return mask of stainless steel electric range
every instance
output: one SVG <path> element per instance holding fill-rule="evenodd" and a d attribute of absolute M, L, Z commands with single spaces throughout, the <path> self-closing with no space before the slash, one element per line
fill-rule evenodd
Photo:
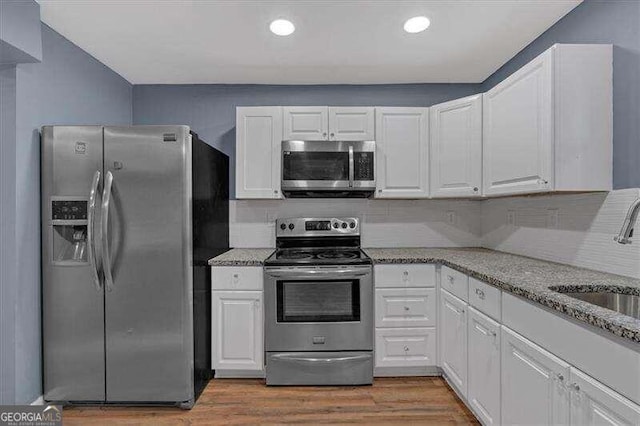
<path fill-rule="evenodd" d="M 276 223 L 276 252 L 265 261 L 265 336 L 267 385 L 358 385 L 371 384 L 373 380 L 373 344 L 374 338 L 372 261 L 360 248 L 360 224 L 358 218 L 297 218 L 293 219 L 278 219 Z"/>

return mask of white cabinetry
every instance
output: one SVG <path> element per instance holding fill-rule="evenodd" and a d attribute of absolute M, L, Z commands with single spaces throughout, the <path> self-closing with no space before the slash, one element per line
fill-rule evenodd
<path fill-rule="evenodd" d="M 461 300 L 444 290 L 441 290 L 440 297 L 440 321 L 438 325 L 440 336 L 440 360 L 441 366 L 448 379 L 457 389 L 464 399 L 467 394 L 467 304 Z"/>
<path fill-rule="evenodd" d="M 265 199 L 272 198 L 281 198 L 280 188 L 281 180 L 280 172 L 281 168 L 280 156 L 282 136 L 282 107 L 237 107 L 236 112 L 236 198 L 240 199 L 257 198 Z"/>
<path fill-rule="evenodd" d="M 578 191 L 611 190 L 612 184 L 612 45 L 570 45 L 556 44 L 483 95 L 483 183 L 485 196 L 554 191 Z"/>
<path fill-rule="evenodd" d="M 261 267 L 212 267 L 212 365 L 217 377 L 263 377 L 264 373 L 263 312 L 263 280 Z"/>
<path fill-rule="evenodd" d="M 348 141 L 354 141 L 375 140 L 375 127 L 374 123 L 375 117 L 375 107 L 329 107 L 329 140 Z"/>
<path fill-rule="evenodd" d="M 377 178 L 376 198 L 427 198 L 429 194 L 428 179 L 429 151 L 428 128 L 428 108 L 377 107 L 376 110 Z"/>
<path fill-rule="evenodd" d="M 539 425 L 570 425 L 570 415 L 569 396 L 566 384 L 570 373 L 569 365 L 545 350 L 503 327 L 502 332 L 502 371 L 501 375 L 502 393 L 502 422 L 506 425 L 524 424 Z"/>
<path fill-rule="evenodd" d="M 640 407 L 575 368 L 571 368 L 571 383 L 569 387 L 571 394 L 571 424 L 578 426 L 612 425 L 621 426 L 640 425 Z"/>
<path fill-rule="evenodd" d="M 430 110 L 430 172 L 431 196 L 440 198 L 453 197 L 472 197 L 481 195 L 482 167 L 482 95 L 478 94 L 432 106 Z"/>
<path fill-rule="evenodd" d="M 468 378 L 467 397 L 470 407 L 481 420 L 484 425 L 500 425 L 501 405 L 500 378 L 501 370 L 500 365 L 501 355 L 500 351 L 501 345 L 501 335 L 500 324 L 473 308 L 469 308 L 468 325 Z"/>
<path fill-rule="evenodd" d="M 354 141 L 375 140 L 374 107 L 360 107 L 292 106 L 283 108 L 284 120 L 283 136 L 285 140 L 323 140 Z"/>
<path fill-rule="evenodd" d="M 434 265 L 418 264 L 414 265 L 376 265 L 374 269 L 375 291 L 375 368 L 374 372 L 375 376 L 398 375 L 421 375 L 436 374 L 437 337 L 436 330 L 436 270 Z"/>

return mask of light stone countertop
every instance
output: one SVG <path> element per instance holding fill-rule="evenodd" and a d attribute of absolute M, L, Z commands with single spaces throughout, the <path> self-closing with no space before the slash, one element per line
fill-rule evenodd
<path fill-rule="evenodd" d="M 640 280 L 511 254 L 480 248 L 364 248 L 375 264 L 435 263 L 445 265 L 503 290 L 520 296 L 568 315 L 578 320 L 612 333 L 618 336 L 640 344 L 640 320 L 555 292 L 554 288 L 563 287 L 574 292 L 580 289 L 594 289 L 598 290 L 615 289 L 624 293 L 640 295 Z M 255 249 L 233 249 L 210 260 L 209 264 L 213 266 L 261 266 L 275 249 L 271 248 L 259 248 Z"/>

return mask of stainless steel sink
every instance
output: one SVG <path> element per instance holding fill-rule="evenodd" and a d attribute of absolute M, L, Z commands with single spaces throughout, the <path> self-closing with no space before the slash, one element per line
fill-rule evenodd
<path fill-rule="evenodd" d="M 618 312 L 625 315 L 640 319 L 640 296 L 634 295 L 604 291 L 584 292 L 566 292 L 555 290 L 570 297 L 574 298 Z"/>

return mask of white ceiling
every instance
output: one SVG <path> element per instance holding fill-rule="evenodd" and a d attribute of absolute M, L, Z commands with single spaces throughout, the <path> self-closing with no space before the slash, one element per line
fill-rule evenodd
<path fill-rule="evenodd" d="M 135 84 L 228 83 L 300 84 L 450 82 L 481 82 L 583 0 L 576 0 L 322 0 L 273 1 L 265 0 L 40 0 L 42 20 L 57 31 Z M 294 22 L 297 30 L 290 37 L 278 37 L 269 32 L 269 22 L 277 18 L 285 18 Z M 424 14 L 432 20 L 430 28 L 419 34 L 404 33 L 403 26 L 405 19 Z"/>

